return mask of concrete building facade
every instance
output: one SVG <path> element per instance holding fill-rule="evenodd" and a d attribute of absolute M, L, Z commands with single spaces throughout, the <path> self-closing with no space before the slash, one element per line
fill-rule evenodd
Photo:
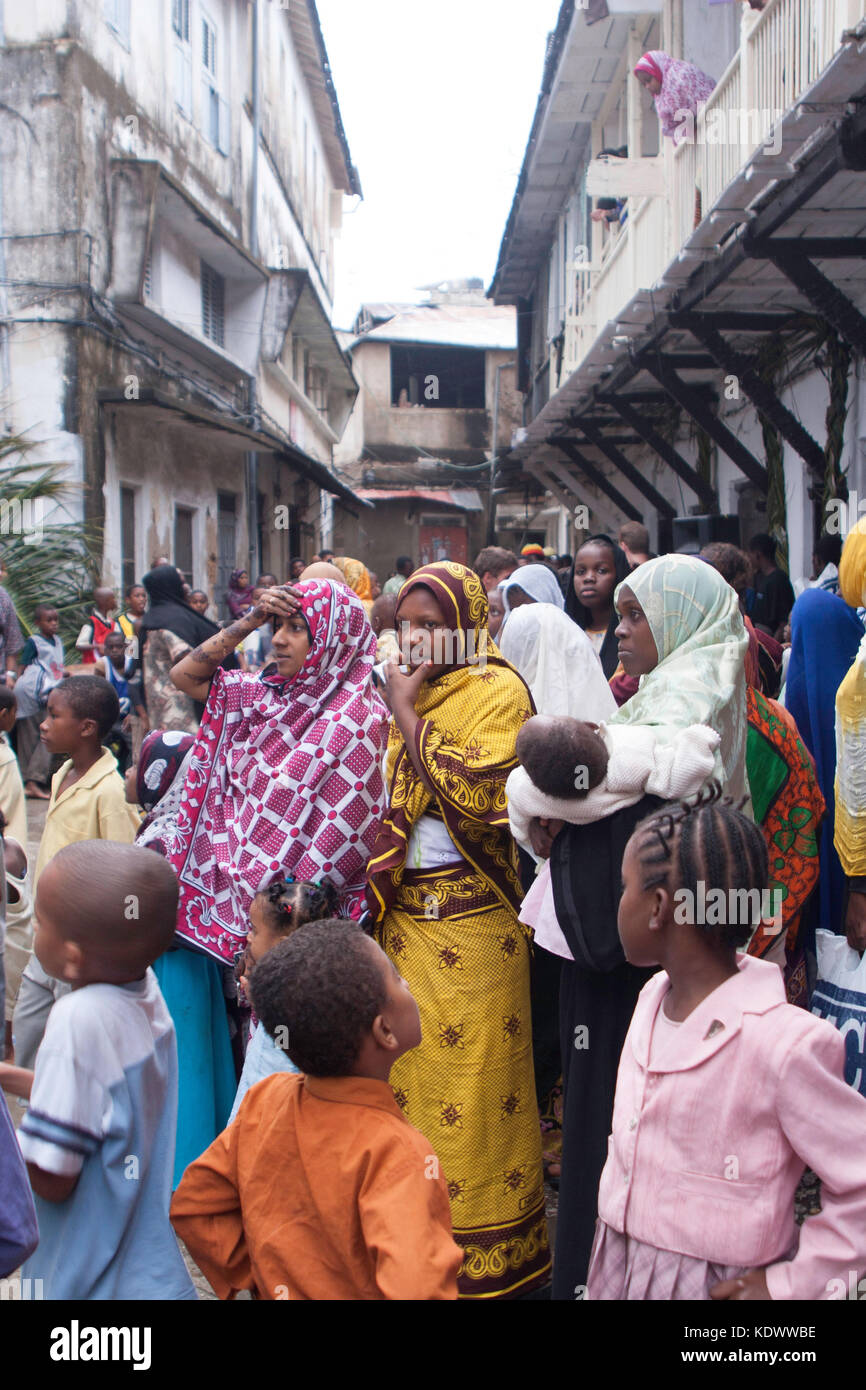
<path fill-rule="evenodd" d="M 523 429 L 505 464 L 506 479 L 533 477 L 577 541 L 586 529 L 614 531 L 627 518 L 645 521 L 654 546 L 677 545 L 697 530 L 696 515 L 729 516 L 742 544 L 758 531 L 772 531 L 787 554 L 792 579 L 810 576 L 815 537 L 834 523 L 829 499 L 866 493 L 866 280 L 864 195 L 864 0 L 767 0 L 762 10 L 687 0 L 617 0 L 595 17 L 573 0 L 564 0 L 550 43 L 537 110 L 490 295 L 517 308 L 519 383 L 524 399 Z M 680 144 L 662 137 L 650 96 L 631 75 L 639 56 L 655 48 L 695 64 L 717 82 L 692 131 Z M 609 221 L 591 217 L 600 195 L 619 201 Z"/>
<path fill-rule="evenodd" d="M 313 0 L 147 0 L 32 0 L 26 6 L 5 2 L 2 11 L 1 208 L 2 417 L 6 429 L 30 433 L 34 460 L 61 460 L 78 486 L 79 513 L 104 528 L 103 579 L 126 586 L 164 553 L 219 607 L 228 576 L 235 566 L 286 574 L 290 557 L 328 542 L 331 510 L 321 493 L 361 506 L 333 471 L 333 453 L 358 389 L 331 327 L 333 252 L 344 198 L 359 193 Z"/>
<path fill-rule="evenodd" d="M 514 310 L 491 306 L 479 281 L 430 287 L 427 302 L 419 305 L 371 304 L 362 306 L 346 345 L 360 390 L 346 431 L 336 451 L 336 460 L 358 495 L 373 506 L 358 517 L 356 546 L 380 576 L 390 574 L 397 555 L 409 555 L 418 565 L 444 557 L 470 562 L 486 541 L 492 453 L 506 454 L 520 419 L 520 398 L 516 391 L 516 331 Z"/>

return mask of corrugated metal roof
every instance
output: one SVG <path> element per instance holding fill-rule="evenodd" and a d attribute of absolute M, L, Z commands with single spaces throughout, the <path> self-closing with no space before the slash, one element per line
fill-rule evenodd
<path fill-rule="evenodd" d="M 415 342 L 448 346 L 475 347 L 485 349 L 515 350 L 517 342 L 516 310 L 510 305 L 495 306 L 421 305 L 398 313 L 391 319 L 352 341 L 348 347 L 352 350 L 367 341 L 388 342 Z"/>
<path fill-rule="evenodd" d="M 440 489 L 397 488 L 399 489 L 356 489 L 356 496 L 368 502 L 403 500 L 420 500 L 453 506 L 465 511 L 483 511 L 483 506 L 479 492 L 470 488 L 445 490 Z"/>

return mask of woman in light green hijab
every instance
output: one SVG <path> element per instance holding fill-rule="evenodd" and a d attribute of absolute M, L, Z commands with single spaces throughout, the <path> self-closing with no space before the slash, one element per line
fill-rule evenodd
<path fill-rule="evenodd" d="M 563 1154 L 558 1209 L 553 1298 L 572 1299 L 575 1286 L 585 1284 L 596 1219 L 598 1183 L 606 1158 L 618 1061 L 638 995 L 649 974 L 626 961 L 616 928 L 623 852 L 636 823 L 662 804 L 654 797 L 645 798 L 594 823 L 577 825 L 534 821 L 530 830 L 536 854 L 550 853 L 550 877 L 556 916 L 573 959 L 563 961 L 561 970 L 560 1025 L 564 1081 Z M 736 593 L 710 564 L 690 556 L 666 555 L 636 568 L 616 590 L 618 656 L 627 675 L 641 678 L 636 693 L 608 722 L 653 726 L 662 743 L 696 722 L 711 726 L 721 737 L 714 773 L 737 804 L 748 793 L 745 765 L 747 721 L 745 663 L 748 641 Z"/>
<path fill-rule="evenodd" d="M 711 565 L 696 557 L 672 554 L 656 558 L 635 569 L 616 590 L 615 603 L 621 618 L 616 631 L 620 659 L 627 675 L 641 677 L 638 690 L 608 722 L 656 726 L 660 741 L 667 741 L 691 724 L 705 724 L 717 731 L 721 738 L 715 774 L 736 803 L 748 794 L 745 763 L 747 726 L 745 667 L 748 639 L 735 591 Z"/>

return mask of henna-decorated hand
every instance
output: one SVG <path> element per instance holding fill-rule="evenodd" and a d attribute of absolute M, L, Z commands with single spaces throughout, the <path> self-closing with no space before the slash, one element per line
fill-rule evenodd
<path fill-rule="evenodd" d="M 301 610 L 301 595 L 288 584 L 264 590 L 248 618 L 258 628 L 275 617 L 289 617 Z"/>

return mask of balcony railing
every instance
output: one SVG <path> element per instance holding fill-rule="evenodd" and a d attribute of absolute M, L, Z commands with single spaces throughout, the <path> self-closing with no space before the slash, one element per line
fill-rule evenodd
<path fill-rule="evenodd" d="M 745 40 L 714 89 L 697 124 L 696 139 L 675 147 L 670 139 L 663 142 L 667 196 L 629 198 L 627 222 L 605 245 L 599 265 L 575 266 L 574 311 L 567 314 L 560 381 L 551 381 L 552 390 L 563 383 L 585 358 L 602 327 L 614 319 L 636 292 L 652 287 L 695 228 L 696 190 L 699 186 L 703 213 L 713 206 L 749 158 L 763 145 L 769 150 L 773 124 L 812 86 L 839 48 L 841 33 L 866 18 L 866 0 L 771 0 L 766 9 L 757 15 Z"/>

